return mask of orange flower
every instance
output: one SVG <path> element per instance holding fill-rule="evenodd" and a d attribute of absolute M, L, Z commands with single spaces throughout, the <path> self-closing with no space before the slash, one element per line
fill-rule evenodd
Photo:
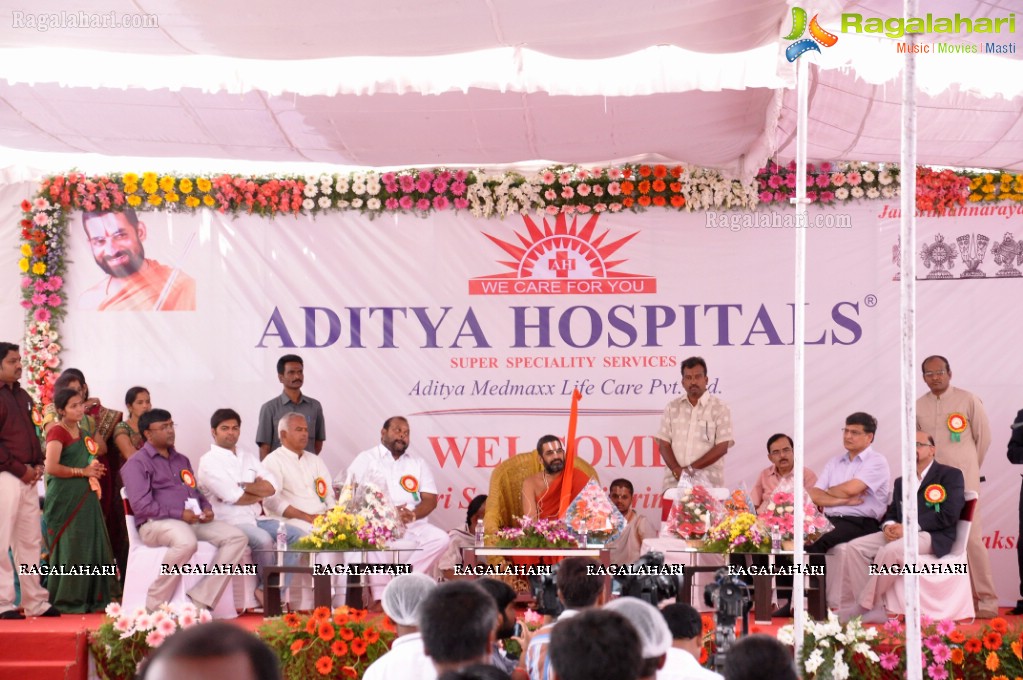
<path fill-rule="evenodd" d="M 339 630 L 339 635 L 341 639 L 348 641 L 352 641 L 355 636 L 353 631 L 349 628 L 346 627 Z"/>
<path fill-rule="evenodd" d="M 296 654 L 301 651 L 305 644 L 305 640 L 299 639 L 293 642 L 290 647 L 292 654 Z"/>
<path fill-rule="evenodd" d="M 709 615 L 705 614 L 701 616 L 703 631 L 705 633 L 714 629 L 715 627 L 715 622 L 713 617 Z"/>
<path fill-rule="evenodd" d="M 632 168 L 628 166 L 622 168 L 622 176 L 626 178 L 630 178 L 632 175 Z"/>
<path fill-rule="evenodd" d="M 331 612 L 329 608 L 325 607 L 317 607 L 312 614 L 312 618 L 323 620 L 329 619 L 331 616 Z"/>
<path fill-rule="evenodd" d="M 294 629 L 298 628 L 300 625 L 300 618 L 296 614 L 288 612 L 284 617 L 284 621 L 289 628 Z"/>
<path fill-rule="evenodd" d="M 326 656 L 321 656 L 316 663 L 316 670 L 322 675 L 327 675 L 333 670 L 333 658 Z"/>
<path fill-rule="evenodd" d="M 358 673 L 354 667 L 344 666 L 342 670 L 343 675 L 348 678 L 358 678 Z"/>
<path fill-rule="evenodd" d="M 664 207 L 667 202 L 664 196 L 653 196 L 653 203 L 655 206 Z"/>
<path fill-rule="evenodd" d="M 361 638 L 357 638 L 351 641 L 351 650 L 354 655 L 358 657 L 363 655 L 366 651 L 367 646 L 365 641 Z"/>
<path fill-rule="evenodd" d="M 1023 660 L 1023 642 L 1018 640 L 1011 643 L 1011 648 L 1014 654 L 1018 659 Z"/>
<path fill-rule="evenodd" d="M 369 627 L 364 631 L 363 638 L 367 644 L 373 644 L 377 642 L 380 638 L 380 634 L 375 628 Z"/>
<path fill-rule="evenodd" d="M 964 648 L 967 653 L 977 653 L 981 651 L 982 647 L 980 640 L 973 638 L 966 640 Z"/>
<path fill-rule="evenodd" d="M 675 178 L 680 178 L 684 171 L 681 166 L 675 166 L 671 169 L 670 174 Z"/>
<path fill-rule="evenodd" d="M 629 181 L 625 181 L 621 183 L 621 190 L 623 194 L 630 194 L 634 192 L 635 186 L 633 182 Z"/>
<path fill-rule="evenodd" d="M 396 628 L 394 622 L 390 618 L 385 616 L 380 625 L 383 630 L 390 632 L 396 632 Z"/>
<path fill-rule="evenodd" d="M 342 657 L 348 654 L 348 645 L 344 641 L 340 640 L 335 640 L 331 646 L 331 653 L 338 657 Z"/>
<path fill-rule="evenodd" d="M 350 617 L 347 612 L 343 612 L 339 610 L 335 610 L 333 617 L 333 621 L 336 625 L 340 626 L 344 626 L 349 623 Z"/>
<path fill-rule="evenodd" d="M 653 169 L 653 173 L 654 177 L 660 179 L 666 177 L 668 173 L 668 169 L 662 165 L 656 165 Z"/>
<path fill-rule="evenodd" d="M 680 193 L 682 190 L 682 186 L 681 182 L 672 182 L 669 186 L 670 190 L 675 193 Z"/>
<path fill-rule="evenodd" d="M 652 171 L 650 167 L 646 165 L 641 165 L 638 170 L 639 175 L 644 178 L 649 177 Z"/>
<path fill-rule="evenodd" d="M 685 200 L 683 196 L 679 195 L 672 195 L 670 201 L 671 205 L 676 208 L 680 208 L 685 205 Z"/>
<path fill-rule="evenodd" d="M 948 636 L 950 641 L 957 644 L 961 644 L 966 640 L 965 636 L 959 629 L 955 629 Z"/>
<path fill-rule="evenodd" d="M 335 638 L 335 630 L 333 624 L 328 621 L 319 623 L 318 634 L 321 639 L 328 642 Z"/>
<path fill-rule="evenodd" d="M 312 635 L 316 633 L 319 622 L 315 617 L 310 617 L 307 621 L 305 628 L 307 633 Z"/>
<path fill-rule="evenodd" d="M 667 187 L 666 183 L 660 179 L 656 179 L 651 186 L 655 192 L 664 192 Z"/>
<path fill-rule="evenodd" d="M 651 184 L 648 180 L 644 180 L 638 183 L 637 189 L 641 194 L 645 194 L 649 193 Z"/>
<path fill-rule="evenodd" d="M 983 646 L 990 651 L 998 650 L 1002 645 L 1003 641 L 1001 635 L 994 631 L 990 631 L 983 636 Z"/>
<path fill-rule="evenodd" d="M 643 207 L 647 207 L 651 204 L 651 200 L 649 196 L 644 195 L 639 197 L 637 201 L 639 205 Z"/>
<path fill-rule="evenodd" d="M 985 667 L 990 671 L 994 671 L 998 669 L 1000 665 L 999 658 L 995 652 L 991 651 L 988 655 L 985 662 Z"/>
<path fill-rule="evenodd" d="M 706 647 L 702 647 L 701 650 L 699 660 L 700 665 L 705 665 L 709 658 L 709 653 Z"/>
<path fill-rule="evenodd" d="M 956 648 L 951 650 L 951 661 L 956 665 L 962 665 L 964 661 L 964 655 L 961 649 Z"/>
<path fill-rule="evenodd" d="M 634 205 L 634 200 L 630 197 L 625 197 L 622 201 L 622 206 L 625 208 L 630 208 Z"/>
<path fill-rule="evenodd" d="M 996 632 L 1001 634 L 1005 634 L 1008 630 L 1008 625 L 1005 619 L 1000 617 L 996 617 L 991 620 L 989 626 Z"/>

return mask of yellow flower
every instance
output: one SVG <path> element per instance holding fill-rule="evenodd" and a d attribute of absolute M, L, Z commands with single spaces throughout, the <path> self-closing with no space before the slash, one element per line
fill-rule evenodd
<path fill-rule="evenodd" d="M 178 202 L 179 198 L 180 198 L 178 194 L 170 192 L 165 195 L 165 200 L 169 203 L 174 203 Z"/>
<path fill-rule="evenodd" d="M 125 184 L 137 184 L 139 179 L 137 173 L 125 173 L 122 177 Z"/>
<path fill-rule="evenodd" d="M 127 202 L 130 206 L 135 207 L 139 206 L 141 203 L 141 197 L 136 195 L 132 195 L 127 197 Z"/>
<path fill-rule="evenodd" d="M 156 192 L 158 188 L 157 182 L 154 180 L 149 178 L 145 178 L 142 183 L 142 189 L 148 194 L 152 194 Z"/>
<path fill-rule="evenodd" d="M 137 184 L 133 183 L 125 183 L 124 190 L 125 194 L 133 194 L 137 192 L 138 188 Z"/>
<path fill-rule="evenodd" d="M 23 258 L 19 260 L 19 267 L 22 272 L 27 272 L 29 268 L 30 264 L 28 258 Z"/>
<path fill-rule="evenodd" d="M 215 203 L 215 201 L 212 196 L 207 195 L 203 197 L 203 203 L 208 207 L 212 207 Z"/>
<path fill-rule="evenodd" d="M 36 262 L 31 268 L 32 273 L 40 276 L 46 274 L 46 267 L 45 263 L 41 262 Z"/>
<path fill-rule="evenodd" d="M 198 188 L 201 192 L 206 193 L 211 189 L 211 183 L 209 179 L 202 177 L 196 178 L 196 183 Z"/>
<path fill-rule="evenodd" d="M 175 186 L 175 178 L 171 176 L 164 176 L 160 179 L 159 184 L 160 188 L 165 192 L 172 192 Z"/>
<path fill-rule="evenodd" d="M 152 172 L 145 172 L 142 177 L 144 181 L 150 181 L 155 182 L 157 178 L 156 173 Z"/>
<path fill-rule="evenodd" d="M 984 184 L 981 188 L 981 190 L 985 193 L 993 193 L 996 187 L 992 184 Z"/>
<path fill-rule="evenodd" d="M 158 206 L 164 201 L 159 195 L 153 194 L 148 197 L 148 201 L 151 205 Z"/>
<path fill-rule="evenodd" d="M 193 188 L 193 184 L 191 180 L 187 178 L 183 178 L 178 182 L 179 189 L 183 194 L 187 194 L 191 192 Z"/>
<path fill-rule="evenodd" d="M 975 193 L 971 193 L 968 199 L 972 202 L 978 202 L 982 200 L 982 195 L 980 194 Z"/>
<path fill-rule="evenodd" d="M 994 651 L 991 651 L 986 658 L 985 664 L 986 668 L 990 671 L 994 671 L 998 669 L 1000 665 L 1000 661 L 997 655 Z"/>
<path fill-rule="evenodd" d="M 971 180 L 970 185 L 971 190 L 975 190 L 982 184 L 983 180 L 981 177 L 976 177 Z"/>
<path fill-rule="evenodd" d="M 198 207 L 200 205 L 200 201 L 197 197 L 193 196 L 189 196 L 185 198 L 185 203 L 187 207 L 192 208 Z"/>
<path fill-rule="evenodd" d="M 21 254 L 26 257 L 30 257 L 32 253 L 32 247 L 28 244 L 22 244 L 20 248 Z"/>

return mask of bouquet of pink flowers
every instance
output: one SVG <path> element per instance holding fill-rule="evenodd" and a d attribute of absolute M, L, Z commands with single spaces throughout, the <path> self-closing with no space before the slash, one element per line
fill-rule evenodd
<path fill-rule="evenodd" d="M 626 524 L 625 519 L 595 480 L 591 479 L 571 503 L 566 514 L 566 522 L 571 529 L 579 535 L 586 531 L 588 541 L 603 543 L 613 540 L 618 536 Z"/>
<path fill-rule="evenodd" d="M 572 548 L 577 546 L 577 540 L 562 520 L 535 520 L 527 516 L 516 517 L 519 526 L 499 529 L 497 533 L 497 547 L 512 548 Z"/>
<path fill-rule="evenodd" d="M 667 525 L 671 532 L 684 539 L 692 540 L 704 537 L 716 520 L 721 511 L 720 503 L 712 496 L 707 487 L 699 483 L 693 483 L 684 475 L 677 489 L 678 495 L 669 514 Z"/>
<path fill-rule="evenodd" d="M 759 514 L 760 519 L 770 532 L 779 532 L 784 540 L 794 540 L 794 495 L 789 487 L 775 491 L 764 508 Z M 833 528 L 826 516 L 820 511 L 807 494 L 804 494 L 804 536 L 807 543 L 812 542 L 817 537 Z"/>

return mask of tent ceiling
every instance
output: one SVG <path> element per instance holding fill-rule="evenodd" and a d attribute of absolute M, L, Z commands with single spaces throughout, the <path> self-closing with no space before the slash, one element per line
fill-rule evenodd
<path fill-rule="evenodd" d="M 592 163 L 644 157 L 711 166 L 736 174 L 753 171 L 770 155 L 784 160 L 794 156 L 795 97 L 792 70 L 779 55 L 790 18 L 787 0 L 748 0 L 740 8 L 724 0 L 676 0 L 660 3 L 440 0 L 345 3 L 317 0 L 289 8 L 267 0 L 221 0 L 203 5 L 179 0 L 85 0 L 70 10 L 59 0 L 37 0 L 25 14 L 155 14 L 160 22 L 156 29 L 50 28 L 47 32 L 20 27 L 12 9 L 0 11 L 0 146 L 27 151 L 163 157 L 183 156 L 268 162 L 305 161 L 362 166 L 456 164 L 490 166 L 547 161 Z M 921 76 L 919 158 L 926 163 L 1023 169 L 1023 97 L 1016 89 L 999 96 L 970 80 L 979 71 L 1004 71 L 1003 83 L 1023 83 L 1019 54 L 982 62 L 918 60 Z M 900 86 L 894 44 L 863 43 L 845 35 L 829 55 L 840 55 L 842 65 L 811 69 L 810 157 L 814 159 L 898 160 Z M 1017 0 L 932 0 L 925 11 L 976 18 L 1008 16 Z M 899 16 L 902 0 L 846 0 L 820 12 L 824 26 L 836 26 L 841 10 L 875 16 Z M 50 56 L 56 47 L 118 54 L 121 68 Z M 432 76 L 424 58 L 454 60 L 470 78 Z M 183 77 L 180 60 L 211 56 L 217 73 L 196 72 L 194 81 Z M 350 61 L 318 62 L 309 59 L 354 59 L 382 57 L 381 74 L 368 77 Z M 159 58 L 164 67 L 145 65 L 144 76 L 123 74 L 149 57 Z M 52 68 L 42 76 L 27 70 L 32 64 Z M 862 55 L 884 49 L 884 59 L 865 60 Z M 496 56 L 501 69 L 479 69 Z M 408 76 L 409 65 L 419 65 L 422 72 Z"/>

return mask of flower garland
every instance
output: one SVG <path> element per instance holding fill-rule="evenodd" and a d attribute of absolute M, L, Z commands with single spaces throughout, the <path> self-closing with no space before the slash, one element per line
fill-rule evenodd
<path fill-rule="evenodd" d="M 782 166 L 771 162 L 750 183 L 728 178 L 716 170 L 678 165 L 629 165 L 606 167 L 554 166 L 529 174 L 478 170 L 412 169 L 381 173 L 373 171 L 302 176 L 162 175 L 152 172 L 91 176 L 75 171 L 43 178 L 34 197 L 22 201 L 20 254 L 22 304 L 28 315 L 23 357 L 27 370 L 25 387 L 37 402 L 49 403 L 60 360 L 59 323 L 66 313 L 65 256 L 69 211 L 120 210 L 127 205 L 141 211 L 194 212 L 202 207 L 224 213 L 268 216 L 357 211 L 369 217 L 400 213 L 425 217 L 434 212 L 467 210 L 475 217 L 486 218 L 535 213 L 540 215 L 636 212 L 654 208 L 691 211 L 731 209 L 754 210 L 758 204 L 787 203 L 795 192 L 795 163 Z M 1023 201 L 1023 176 L 1006 173 L 960 173 L 919 168 L 918 173 L 918 208 L 941 211 L 965 201 Z M 809 201 L 828 204 L 863 198 L 892 198 L 899 195 L 899 167 L 866 163 L 808 166 Z"/>

